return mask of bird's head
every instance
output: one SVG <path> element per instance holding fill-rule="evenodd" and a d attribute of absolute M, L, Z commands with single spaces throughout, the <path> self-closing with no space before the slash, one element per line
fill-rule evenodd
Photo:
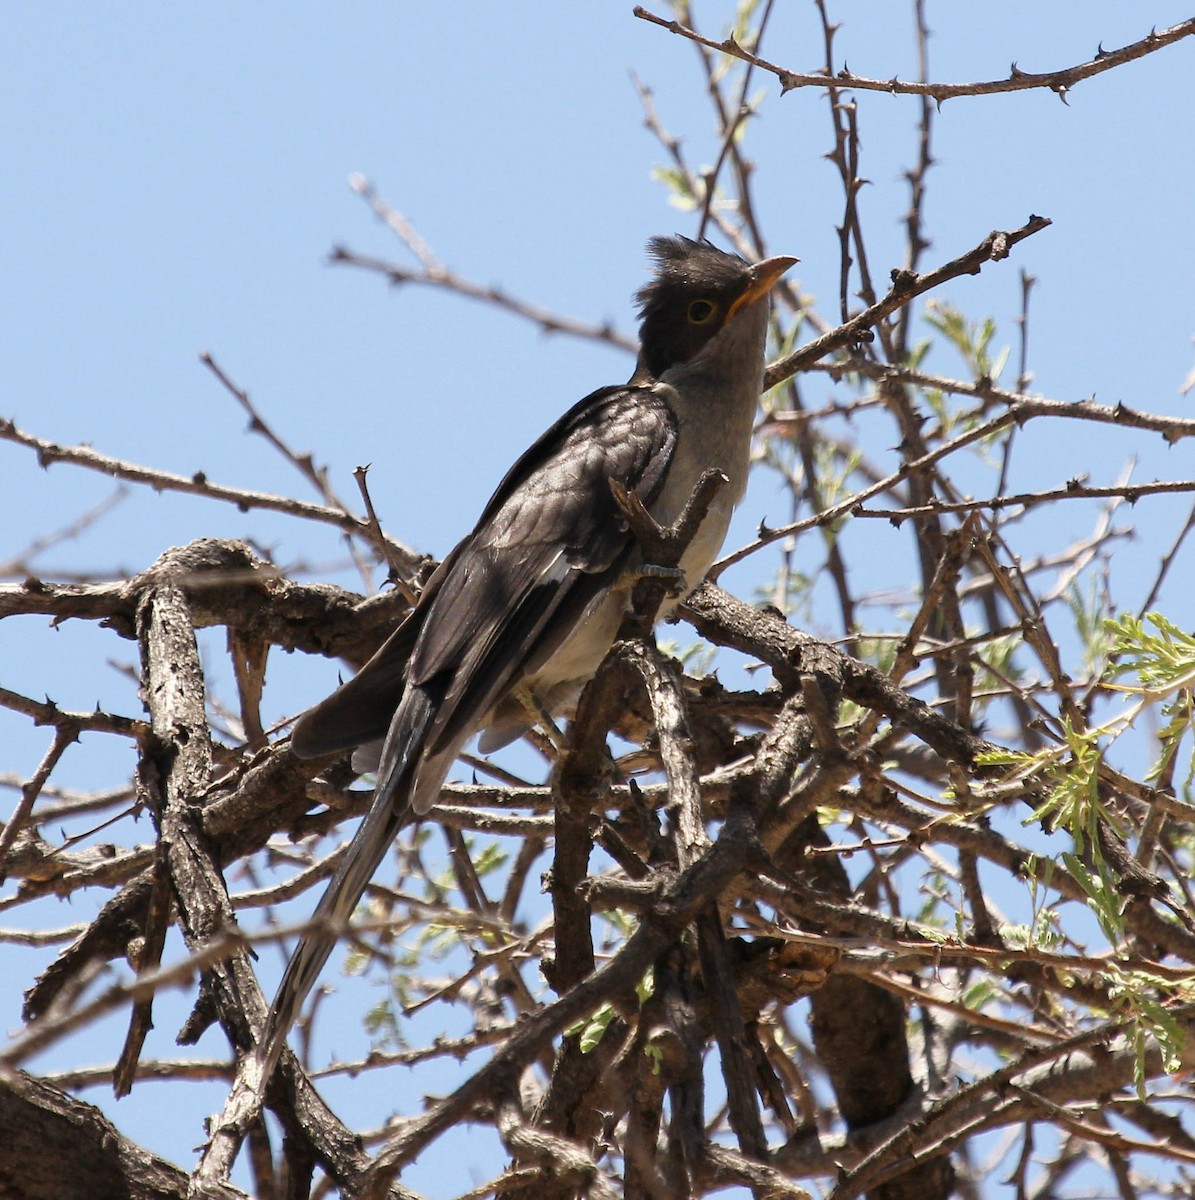
<path fill-rule="evenodd" d="M 761 361 L 766 330 L 769 292 L 784 272 L 799 260 L 788 256 L 777 256 L 753 265 L 707 242 L 676 236 L 651 238 L 647 249 L 655 261 L 655 275 L 636 295 L 641 314 L 639 366 L 635 376 L 659 379 L 668 369 L 694 360 L 718 338 L 718 345 Z"/>

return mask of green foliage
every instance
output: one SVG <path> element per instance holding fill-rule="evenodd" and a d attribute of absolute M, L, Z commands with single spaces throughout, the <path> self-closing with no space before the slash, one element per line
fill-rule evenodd
<path fill-rule="evenodd" d="M 579 1045 L 582 1053 L 589 1053 L 599 1044 L 609 1026 L 617 1014 L 617 1010 L 612 1003 L 604 1003 L 588 1016 L 578 1020 L 564 1030 L 565 1036 L 579 1037 Z M 636 986 L 636 994 L 641 1007 L 654 991 L 654 973 L 650 968 Z"/>
<path fill-rule="evenodd" d="M 839 447 L 819 441 L 815 453 L 815 474 L 814 485 L 819 509 L 831 508 L 849 496 L 852 491 L 849 483 L 863 459 L 862 450 L 854 449 L 844 454 Z M 848 516 L 841 516 L 831 524 L 822 525 L 818 527 L 828 545 L 832 544 L 838 533 L 848 520 Z"/>
<path fill-rule="evenodd" d="M 1095 873 L 1089 870 L 1078 856 L 1065 851 L 1061 856 L 1063 863 L 1072 877 L 1079 883 L 1088 897 L 1088 905 L 1095 915 L 1106 938 L 1114 946 L 1120 945 L 1124 938 L 1124 906 L 1128 901 L 1122 896 L 1105 860 L 1098 856 L 1092 856 L 1096 869 Z"/>
<path fill-rule="evenodd" d="M 662 653 L 679 660 L 688 674 L 699 678 L 709 674 L 714 670 L 718 653 L 718 648 L 700 639 L 685 646 L 672 639 L 658 640 L 658 646 Z"/>
<path fill-rule="evenodd" d="M 613 1019 L 617 1014 L 613 1004 L 604 1003 L 592 1013 L 564 1029 L 565 1036 L 578 1038 L 582 1053 L 589 1053 L 597 1047 Z"/>
<path fill-rule="evenodd" d="M 762 0 L 739 0 L 736 10 L 734 22 L 730 32 L 738 43 L 748 49 L 754 49 L 759 34 L 755 24 L 756 15 L 761 5 Z"/>
<path fill-rule="evenodd" d="M 1107 669 L 1108 678 L 1135 676 L 1141 682 L 1137 688 L 1118 684 L 1119 690 L 1140 696 L 1140 702 L 1131 714 L 1135 716 L 1146 705 L 1162 701 L 1161 711 L 1167 723 L 1157 731 L 1159 756 L 1145 777 L 1152 782 L 1157 781 L 1170 767 L 1183 739 L 1195 723 L 1195 637 L 1183 631 L 1160 613 L 1151 612 L 1143 620 L 1129 614 L 1106 621 L 1104 627 L 1111 641 L 1110 654 L 1117 660 Z M 1194 757 L 1188 764 L 1182 788 L 1189 799 L 1195 774 Z"/>
<path fill-rule="evenodd" d="M 988 1005 L 999 997 L 1000 991 L 992 980 L 985 976 L 977 979 L 964 989 L 960 998 L 964 1007 L 973 1011 L 981 1012 L 985 1010 Z"/>
<path fill-rule="evenodd" d="M 772 327 L 773 357 L 783 357 L 793 351 L 805 325 L 798 313 L 798 318 L 782 326 L 773 321 Z M 767 390 L 761 398 L 761 405 L 766 413 L 775 411 L 774 402 L 776 398 L 786 396 L 790 385 L 782 383 Z"/>
<path fill-rule="evenodd" d="M 480 852 L 475 851 L 472 839 L 467 839 L 466 843 L 471 861 L 478 876 L 483 877 L 500 870 L 507 863 L 509 856 L 508 852 L 495 842 L 491 843 L 483 848 Z"/>
<path fill-rule="evenodd" d="M 1186 1035 L 1174 1012 L 1165 1002 L 1175 1000 L 1188 1001 L 1190 988 L 1142 970 L 1126 970 L 1112 963 L 1110 995 L 1118 1002 L 1118 1016 L 1129 1032 L 1135 1051 L 1135 1086 L 1139 1099 L 1146 1100 L 1149 1074 L 1147 1056 L 1151 1041 L 1156 1042 L 1166 1071 L 1173 1074 L 1183 1066 L 1182 1052 Z"/>
<path fill-rule="evenodd" d="M 996 332 L 995 321 L 989 317 L 977 322 L 972 321 L 958 308 L 949 302 L 931 299 L 926 304 L 924 318 L 962 358 L 969 373 L 976 382 L 997 383 L 1009 357 L 1009 350 L 1006 346 L 993 356 L 990 346 Z M 963 410 L 952 408 L 945 393 L 940 388 L 919 388 L 919 394 L 939 421 L 943 438 L 971 429 L 980 420 L 970 404 Z M 917 343 L 909 357 L 909 368 L 915 370 L 921 367 L 934 345 L 932 338 Z M 978 444 L 977 449 L 992 441 L 1003 441 L 1009 436 L 1005 430 Z"/>
<path fill-rule="evenodd" d="M 991 344 L 996 332 L 996 322 L 989 316 L 978 322 L 971 321 L 958 307 L 947 301 L 931 299 L 926 302 L 925 321 L 945 337 L 961 357 L 976 379 L 997 382 L 1008 360 L 1009 351 L 1006 346 L 993 357 L 991 353 Z"/>
<path fill-rule="evenodd" d="M 924 932 L 926 937 L 935 939 L 937 935 L 932 931 L 936 928 L 944 928 L 945 922 L 940 910 L 949 881 L 941 871 L 932 874 L 922 885 L 923 900 L 914 918 L 927 928 Z M 946 940 L 946 935 L 942 934 L 942 940 Z"/>
<path fill-rule="evenodd" d="M 1101 798 L 1099 780 L 1102 752 L 1096 731 L 1077 730 L 1068 718 L 1063 720 L 1064 746 L 1044 752 L 1043 773 L 1051 785 L 1051 792 L 1026 821 L 1041 821 L 1051 827 L 1061 827 L 1071 834 L 1078 854 L 1083 854 L 1087 847 L 1098 847 L 1097 826 L 1101 818 L 1116 826 L 1113 815 Z"/>
<path fill-rule="evenodd" d="M 1159 698 L 1179 689 L 1190 689 L 1195 683 L 1195 638 L 1182 630 L 1160 613 L 1150 612 L 1143 620 L 1130 615 L 1108 620 L 1105 627 L 1113 640 L 1112 651 L 1120 660 L 1108 670 L 1111 678 L 1135 673 L 1144 687 Z M 1149 625 L 1157 631 L 1150 633 Z"/>
<path fill-rule="evenodd" d="M 1045 896 L 1053 878 L 1054 862 L 1050 859 L 1039 860 L 1036 855 L 1031 855 L 1026 861 L 1024 874 L 1027 882 L 1032 914 L 1030 925 L 1016 928 L 1025 930 L 1025 938 L 1021 944 L 1030 948 L 1054 949 L 1063 939 L 1060 929 L 1060 919 L 1056 909 L 1045 907 Z M 1039 885 L 1038 872 L 1038 863 L 1040 862 L 1043 879 Z"/>
<path fill-rule="evenodd" d="M 1011 778 L 1038 778 L 1048 785 L 1050 792 L 1023 824 L 1041 821 L 1051 828 L 1060 828 L 1070 833 L 1080 855 L 1090 848 L 1093 853 L 1098 853 L 1097 826 L 1101 819 L 1118 828 L 1115 818 L 1100 796 L 1099 777 L 1102 760 L 1099 731 L 1079 730 L 1068 720 L 1063 720 L 1063 742 L 1036 752 L 1002 751 L 977 756 L 981 764 L 1013 767 Z"/>
<path fill-rule="evenodd" d="M 1059 927 L 1059 919 L 1056 911 L 1052 908 L 1036 911 L 1030 924 L 1003 925 L 1000 931 L 1002 939 L 1011 947 L 1049 950 L 1059 946 L 1063 939 Z"/>
<path fill-rule="evenodd" d="M 1086 590 L 1076 581 L 1067 591 L 1065 599 L 1073 619 L 1075 631 L 1081 642 L 1084 668 L 1089 678 L 1097 678 L 1106 671 L 1108 660 L 1112 650 L 1113 637 L 1109 629 L 1104 596 L 1095 573 L 1088 576 Z"/>
<path fill-rule="evenodd" d="M 1112 660 L 1103 672 L 1105 688 L 1139 698 L 1131 707 L 1096 729 L 1078 730 L 1070 720 L 1063 720 L 1063 742 L 1036 753 L 1010 751 L 982 756 L 986 764 L 1011 766 L 1022 777 L 1042 776 L 1051 786 L 1051 793 L 1030 818 L 1046 820 L 1073 833 L 1079 854 L 1092 841 L 1097 818 L 1113 819 L 1099 798 L 1099 775 L 1104 753 L 1100 740 L 1111 742 L 1133 727 L 1146 709 L 1159 702 L 1167 723 L 1158 731 L 1160 755 L 1146 776 L 1155 782 L 1171 763 L 1181 743 L 1195 723 L 1195 639 L 1159 613 L 1150 613 L 1143 619 L 1130 615 L 1103 620 L 1100 631 L 1095 630 L 1095 609 L 1076 599 L 1072 605 L 1080 635 L 1085 635 L 1088 656 Z M 1136 676 L 1138 686 L 1110 682 L 1123 676 Z M 1189 765 L 1185 784 L 1189 792 L 1195 764 Z"/>
<path fill-rule="evenodd" d="M 1131 706 L 1100 727 L 1082 730 L 1070 719 L 1063 719 L 1060 743 L 1036 752 L 1005 751 L 984 756 L 985 763 L 1010 767 L 1012 776 L 1042 781 L 1049 790 L 1027 821 L 1038 821 L 1071 834 L 1075 850 L 1060 857 L 1065 868 L 1082 889 L 1106 939 L 1114 946 L 1122 945 L 1125 935 L 1124 902 L 1109 866 L 1100 852 L 1097 828 L 1102 821 L 1121 836 L 1127 836 L 1103 798 L 1102 774 L 1108 746 L 1137 723 L 1142 713 L 1160 702 L 1166 722 L 1158 731 L 1159 753 L 1145 778 L 1155 782 L 1165 774 L 1195 722 L 1195 638 L 1157 612 L 1142 619 L 1128 614 L 1114 619 L 1102 618 L 1095 591 L 1085 596 L 1076 587 L 1069 600 L 1091 669 L 1103 663 L 1104 686 L 1136 698 Z M 1195 762 L 1186 769 L 1185 790 L 1190 793 Z M 1137 685 L 1110 682 L 1127 677 L 1136 678 Z"/>
<path fill-rule="evenodd" d="M 976 674 L 976 691 L 980 693 L 988 689 L 1001 690 L 1010 682 L 1014 683 L 1021 679 L 1023 674 L 1015 663 L 1015 655 L 1024 643 L 1020 634 L 1007 634 L 988 638 L 978 645 L 974 656 L 979 669 Z M 990 702 L 990 697 L 976 695 L 976 703 L 981 709 Z"/>
<path fill-rule="evenodd" d="M 402 1034 L 402 1027 L 394 1008 L 389 1000 L 381 1000 L 369 1008 L 365 1015 L 364 1024 L 366 1031 L 374 1044 L 384 1044 L 398 1047 L 406 1044 Z"/>
<path fill-rule="evenodd" d="M 700 202 L 690 185 L 690 181 L 684 171 L 674 167 L 656 166 L 651 170 L 651 177 L 655 181 L 663 184 L 668 191 L 670 205 L 684 212 L 695 211 Z"/>

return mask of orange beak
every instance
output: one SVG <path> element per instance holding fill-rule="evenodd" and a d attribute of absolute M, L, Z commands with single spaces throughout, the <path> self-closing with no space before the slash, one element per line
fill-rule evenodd
<path fill-rule="evenodd" d="M 773 287 L 783 274 L 800 260 L 796 257 L 788 256 L 775 256 L 755 264 L 750 270 L 750 282 L 747 288 L 731 305 L 727 315 L 728 322 L 741 308 L 755 303 L 768 295 Z"/>

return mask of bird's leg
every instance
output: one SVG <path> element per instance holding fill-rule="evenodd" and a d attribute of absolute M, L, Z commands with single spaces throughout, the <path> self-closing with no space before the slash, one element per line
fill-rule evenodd
<path fill-rule="evenodd" d="M 684 570 L 677 566 L 667 566 L 651 563 L 645 563 L 625 570 L 615 586 L 620 590 L 631 591 L 637 583 L 644 579 L 659 579 L 667 582 L 669 596 L 676 597 L 682 595 L 686 588 L 687 582 Z"/>
<path fill-rule="evenodd" d="M 703 473 L 677 521 L 668 528 L 660 526 L 646 509 L 639 497 L 619 480 L 609 477 L 608 484 L 614 499 L 636 540 L 646 564 L 637 569 L 637 577 L 630 580 L 631 608 L 621 636 L 645 636 L 650 629 L 667 594 L 657 581 L 669 581 L 669 590 L 674 597 L 682 594 L 688 583 L 678 565 L 684 552 L 695 537 L 718 491 L 730 481 L 721 470 L 711 469 Z M 630 627 L 639 627 L 638 635 L 629 633 Z M 619 583 L 627 583 L 628 573 Z M 647 580 L 643 589 L 636 585 Z"/>
<path fill-rule="evenodd" d="M 511 692 L 512 698 L 522 705 L 534 725 L 541 727 L 557 753 L 564 748 L 564 736 L 527 681 L 523 679 Z"/>
<path fill-rule="evenodd" d="M 639 497 L 618 480 L 610 477 L 607 482 L 615 501 L 625 517 L 648 562 L 665 564 L 668 568 L 676 565 L 703 522 L 718 491 L 730 482 L 721 470 L 711 469 L 703 473 L 677 521 L 670 527 L 661 527 L 646 509 Z"/>

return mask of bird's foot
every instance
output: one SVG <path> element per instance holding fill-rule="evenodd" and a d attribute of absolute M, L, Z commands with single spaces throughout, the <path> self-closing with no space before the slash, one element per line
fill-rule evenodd
<path fill-rule="evenodd" d="M 679 567 L 646 563 L 631 569 L 624 573 L 619 585 L 630 591 L 642 579 L 655 579 L 667 581 L 669 585 L 669 595 L 673 597 L 681 596 L 686 591 L 687 581 L 684 570 Z"/>

